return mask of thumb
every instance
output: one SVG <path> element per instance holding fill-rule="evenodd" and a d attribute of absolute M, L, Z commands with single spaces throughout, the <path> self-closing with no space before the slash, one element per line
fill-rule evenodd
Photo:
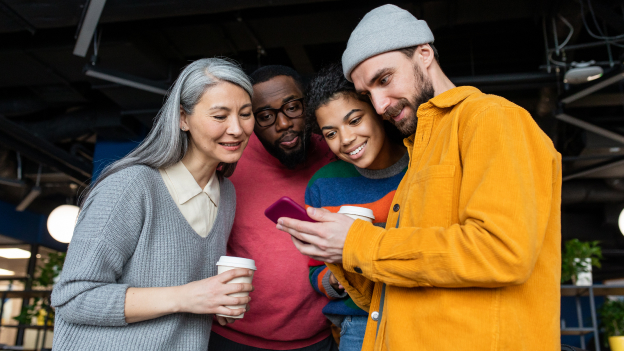
<path fill-rule="evenodd" d="M 331 212 L 323 208 L 320 208 L 308 207 L 307 212 L 308 216 L 314 220 L 321 222 L 322 221 L 328 221 L 327 216 L 327 214 L 330 214 Z"/>

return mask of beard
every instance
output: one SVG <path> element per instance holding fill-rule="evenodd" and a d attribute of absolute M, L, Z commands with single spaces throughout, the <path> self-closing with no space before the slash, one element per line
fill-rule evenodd
<path fill-rule="evenodd" d="M 304 128 L 304 130 L 297 132 L 291 129 L 285 133 L 276 141 L 272 144 L 264 140 L 259 138 L 264 147 L 271 155 L 275 157 L 288 169 L 293 169 L 307 160 L 307 152 L 309 149 L 309 145 L 311 133 L 306 130 L 310 128 Z M 285 150 L 280 147 L 280 142 L 289 136 L 299 137 L 301 141 L 299 145 L 296 149 Z"/>
<path fill-rule="evenodd" d="M 407 99 L 403 98 L 393 105 L 389 106 L 383 114 L 383 118 L 389 120 L 405 137 L 416 133 L 417 126 L 417 112 L 420 105 L 427 102 L 434 97 L 434 89 L 430 78 L 425 77 L 421 69 L 416 65 L 414 65 L 415 88 L 417 92 L 412 96 L 411 101 Z M 392 118 L 396 116 L 407 106 L 411 111 L 405 111 L 406 115 L 399 121 L 396 121 Z"/>

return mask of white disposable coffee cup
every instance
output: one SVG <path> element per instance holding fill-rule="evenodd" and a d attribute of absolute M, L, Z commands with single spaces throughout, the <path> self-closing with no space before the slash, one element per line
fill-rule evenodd
<path fill-rule="evenodd" d="M 254 271 L 257 270 L 253 259 L 249 259 L 237 257 L 227 256 L 221 256 L 219 260 L 216 264 L 218 268 L 218 274 L 228 271 L 233 269 L 242 268 L 250 269 Z M 229 281 L 228 284 L 233 283 L 252 283 L 253 274 L 252 276 L 248 276 L 235 278 Z M 234 293 L 227 296 L 240 297 L 248 296 L 250 292 L 241 292 L 239 293 Z M 239 319 L 244 317 L 244 313 L 238 316 L 229 316 L 221 314 L 216 314 L 217 316 L 221 316 L 230 318 L 234 318 Z M 235 309 L 240 308 L 245 309 L 247 305 L 233 305 L 231 306 L 224 306 L 231 309 Z"/>
<path fill-rule="evenodd" d="M 354 219 L 361 219 L 368 222 L 372 223 L 375 218 L 372 210 L 367 208 L 355 206 L 341 206 L 338 213 L 346 215 Z"/>

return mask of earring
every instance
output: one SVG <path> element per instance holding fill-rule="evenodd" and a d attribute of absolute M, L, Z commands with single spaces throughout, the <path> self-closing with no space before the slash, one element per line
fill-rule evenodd
<path fill-rule="evenodd" d="M 188 130 L 184 127 L 182 127 L 181 129 L 182 131 L 186 131 Z"/>

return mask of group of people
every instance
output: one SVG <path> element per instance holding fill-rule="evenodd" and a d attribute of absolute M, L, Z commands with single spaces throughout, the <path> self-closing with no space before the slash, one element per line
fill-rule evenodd
<path fill-rule="evenodd" d="M 135 150 L 106 168 L 85 195 L 61 277 L 51 294 L 56 313 L 54 344 L 55 350 L 299 350 L 303 351 L 356 350 L 559 350 L 560 215 L 561 159 L 548 137 L 540 130 L 527 111 L 500 97 L 484 94 L 474 87 L 455 87 L 442 71 L 432 32 L 424 21 L 391 4 L 371 10 L 352 32 L 341 62 L 322 69 L 305 88 L 299 73 L 286 66 L 264 66 L 247 77 L 237 64 L 225 59 L 201 59 L 187 65 L 173 84 L 148 136 Z M 276 225 L 264 216 L 264 210 L 284 195 L 305 206 L 314 223 L 281 217 Z M 238 268 L 217 275 L 217 261 L 224 255 L 254 259 L 257 270 Z M 374 223 L 336 213 L 342 205 L 366 207 L 374 212 Z M 253 283 L 228 283 L 235 278 L 253 276 Z M 250 291 L 250 296 L 229 296 Z"/>

